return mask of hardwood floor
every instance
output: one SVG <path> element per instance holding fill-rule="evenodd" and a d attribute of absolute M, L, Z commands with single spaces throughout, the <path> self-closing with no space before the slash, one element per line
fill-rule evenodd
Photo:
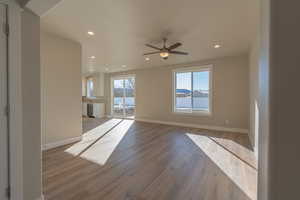
<path fill-rule="evenodd" d="M 104 119 L 106 120 L 85 121 L 84 131 L 86 131 L 81 142 L 50 150 L 43 153 L 43 190 L 46 200 L 182 200 L 256 200 L 256 185 L 257 177 L 256 162 L 246 134 L 228 133 L 186 128 L 116 119 Z"/>

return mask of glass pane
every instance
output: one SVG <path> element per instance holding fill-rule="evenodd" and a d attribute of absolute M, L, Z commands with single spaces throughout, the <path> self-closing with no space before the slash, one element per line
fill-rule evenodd
<path fill-rule="evenodd" d="M 124 80 L 114 80 L 113 87 L 114 85 L 113 92 L 113 98 L 114 96 L 113 105 L 113 113 L 116 115 L 122 116 L 123 114 L 123 105 L 124 87 Z"/>
<path fill-rule="evenodd" d="M 134 116 L 135 110 L 135 95 L 134 97 L 135 79 L 133 78 L 128 78 L 130 79 L 125 79 L 125 104 L 124 109 L 125 107 L 125 113 L 127 117 Z"/>
<path fill-rule="evenodd" d="M 93 79 L 89 78 L 87 81 L 87 97 L 94 97 L 95 96 L 94 93 L 94 86 Z"/>
<path fill-rule="evenodd" d="M 199 72 L 193 72 L 193 110 L 205 111 L 209 111 L 209 71 L 203 71 Z"/>
<path fill-rule="evenodd" d="M 191 72 L 186 72 L 182 73 L 176 73 L 176 109 L 180 111 L 181 110 L 185 110 L 190 109 L 192 108 L 191 89 Z"/>

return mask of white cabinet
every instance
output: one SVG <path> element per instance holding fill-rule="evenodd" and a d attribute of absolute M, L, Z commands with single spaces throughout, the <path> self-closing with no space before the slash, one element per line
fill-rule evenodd
<path fill-rule="evenodd" d="M 93 104 L 93 116 L 97 118 L 103 118 L 105 115 L 105 103 L 91 103 L 83 102 L 82 105 L 82 114 L 83 116 L 87 116 L 87 105 L 89 104 Z"/>
<path fill-rule="evenodd" d="M 87 116 L 87 103 L 86 102 L 82 102 L 82 114 L 83 116 Z"/>
<path fill-rule="evenodd" d="M 93 106 L 93 113 L 96 118 L 102 118 L 104 117 L 105 109 L 105 104 L 103 103 L 94 103 Z"/>

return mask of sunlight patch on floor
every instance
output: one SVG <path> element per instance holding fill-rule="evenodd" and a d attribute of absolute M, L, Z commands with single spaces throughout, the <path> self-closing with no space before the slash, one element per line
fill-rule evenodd
<path fill-rule="evenodd" d="M 185 133 L 205 154 L 225 173 L 244 193 L 252 200 L 256 200 L 257 172 L 255 168 L 248 163 L 238 157 L 215 141 L 214 139 L 206 136 L 193 134 L 191 133 Z M 246 175 L 251 178 L 247 179 L 245 177 Z"/>
<path fill-rule="evenodd" d="M 89 131 L 84 134 L 83 133 L 82 139 L 81 141 L 73 145 L 69 148 L 64 151 L 67 153 L 69 153 L 73 155 L 74 156 L 76 156 L 83 152 L 84 150 L 94 143 L 97 139 L 101 137 L 105 134 L 111 129 L 117 125 L 123 120 L 121 119 L 111 119 Z"/>
<path fill-rule="evenodd" d="M 83 153 L 80 156 L 80 157 L 95 163 L 102 165 L 104 165 L 108 160 L 123 138 L 126 134 L 129 129 L 134 122 L 134 120 L 124 120 L 114 128 L 107 134 L 102 138 L 94 144 Z"/>
<path fill-rule="evenodd" d="M 243 157 L 242 159 L 254 168 L 258 169 L 257 168 L 257 161 L 254 153 L 252 149 L 251 151 L 251 147 L 247 147 L 231 139 L 226 138 L 209 136 L 209 138 L 219 145 L 238 157 Z"/>

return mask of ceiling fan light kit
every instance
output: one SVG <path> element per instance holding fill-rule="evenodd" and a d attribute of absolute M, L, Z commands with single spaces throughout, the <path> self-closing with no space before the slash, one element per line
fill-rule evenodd
<path fill-rule="evenodd" d="M 169 55 L 169 54 L 166 50 L 165 52 L 161 52 L 160 55 L 162 58 L 167 59 Z"/>
<path fill-rule="evenodd" d="M 168 47 L 167 48 L 166 43 L 167 39 L 165 37 L 163 40 L 163 47 L 161 48 L 154 46 L 150 44 L 146 44 L 147 47 L 157 50 L 158 51 L 147 53 L 145 53 L 144 56 L 146 55 L 159 54 L 161 57 L 162 58 L 166 60 L 169 56 L 170 54 L 183 55 L 188 55 L 188 53 L 187 52 L 175 51 L 173 50 L 175 49 L 182 45 L 182 44 L 178 42 Z"/>

